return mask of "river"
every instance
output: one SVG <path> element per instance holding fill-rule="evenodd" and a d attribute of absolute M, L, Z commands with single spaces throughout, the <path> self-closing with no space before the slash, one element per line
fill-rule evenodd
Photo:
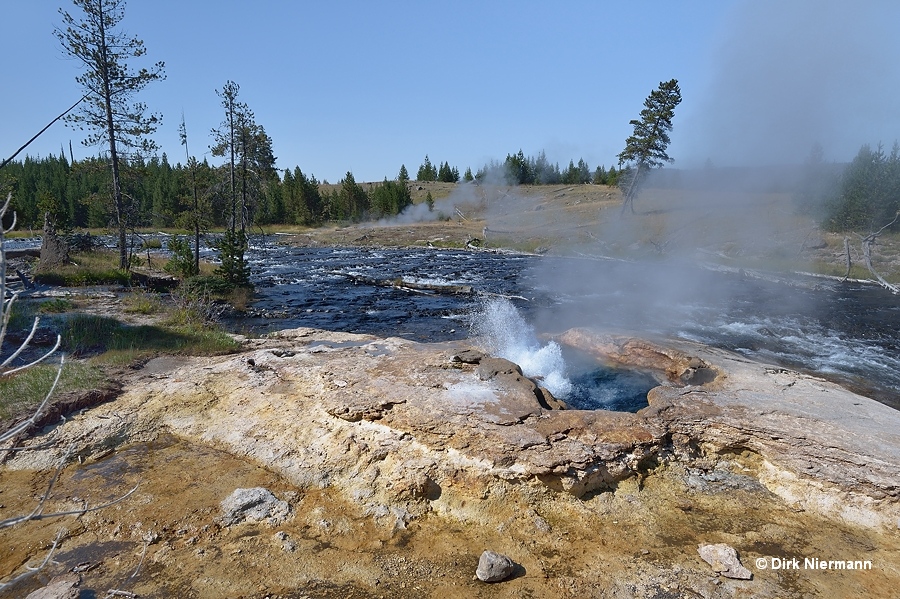
<path fill-rule="evenodd" d="M 515 326 L 510 319 L 485 325 L 486 315 L 506 312 L 488 309 L 490 303 L 502 299 L 511 305 L 537 338 L 575 326 L 696 341 L 736 352 L 750 358 L 821 376 L 900 410 L 900 298 L 874 285 L 798 276 L 788 277 L 714 268 L 694 262 L 670 260 L 641 264 L 590 257 L 557 257 L 428 248 L 296 247 L 281 244 L 278 237 L 254 237 L 248 255 L 257 295 L 246 316 L 231 319 L 225 324 L 234 331 L 260 333 L 283 328 L 309 327 L 430 341 L 464 339 L 480 329 L 496 332 Z M 453 294 L 424 289 L 429 286 L 471 287 L 472 294 Z M 10 249 L 34 246 L 33 240 L 11 240 Z"/>
<path fill-rule="evenodd" d="M 235 329 L 258 332 L 299 326 L 435 341 L 466 338 L 484 317 L 486 303 L 505 297 L 539 335 L 581 326 L 695 341 L 741 353 L 748 357 L 829 378 L 900 410 L 900 346 L 896 330 L 900 319 L 900 299 L 877 286 L 801 277 L 786 278 L 741 271 L 720 271 L 685 261 L 639 264 L 585 257 L 568 258 L 427 248 L 291 247 L 268 240 L 255 239 L 248 255 L 257 292 L 248 317 L 230 323 Z M 472 287 L 471 294 L 440 293 L 423 288 L 430 286 Z"/>

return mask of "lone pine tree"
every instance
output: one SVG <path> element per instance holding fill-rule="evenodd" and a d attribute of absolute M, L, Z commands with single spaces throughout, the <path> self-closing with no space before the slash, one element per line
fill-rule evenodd
<path fill-rule="evenodd" d="M 673 129 L 672 121 L 675 109 L 681 101 L 681 93 L 676 78 L 666 82 L 661 82 L 657 90 L 652 91 L 644 103 L 644 108 L 640 114 L 640 120 L 633 120 L 629 123 L 634 127 L 633 134 L 626 139 L 626 148 L 618 155 L 619 163 L 619 184 L 624 191 L 622 213 L 629 206 L 634 213 L 633 200 L 650 169 L 660 167 L 673 161 L 668 155 L 666 151 L 670 141 L 669 132 Z M 628 165 L 628 170 L 623 172 L 623 165 Z"/>
<path fill-rule="evenodd" d="M 132 101 L 133 97 L 151 82 L 165 78 L 163 61 L 134 72 L 129 66 L 128 60 L 142 57 L 147 53 L 143 41 L 116 29 L 125 15 L 125 0 L 73 0 L 74 5 L 84 14 L 79 19 L 60 8 L 64 28 L 55 28 L 54 33 L 60 42 L 64 53 L 82 64 L 84 72 L 75 79 L 81 85 L 87 97 L 78 110 L 65 117 L 67 123 L 88 132 L 83 144 L 87 146 L 108 146 L 113 202 L 118 230 L 120 268 L 128 269 L 128 254 L 126 244 L 126 232 L 129 224 L 130 206 L 126 205 L 120 179 L 120 154 L 129 152 L 150 153 L 159 148 L 149 137 L 161 122 L 161 115 L 147 112 L 146 104 Z"/>

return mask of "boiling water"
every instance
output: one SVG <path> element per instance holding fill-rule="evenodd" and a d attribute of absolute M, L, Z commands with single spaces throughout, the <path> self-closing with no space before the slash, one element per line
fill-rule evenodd
<path fill-rule="evenodd" d="M 651 376 L 638 372 L 602 367 L 590 356 L 572 349 L 562 347 L 553 340 L 542 344 L 535 331 L 510 300 L 502 298 L 493 298 L 486 301 L 473 313 L 471 327 L 486 350 L 492 354 L 509 360 L 519 365 L 526 376 L 537 379 L 556 397 L 563 400 L 573 409 L 601 409 L 633 412 L 647 406 L 647 392 L 658 384 Z"/>
<path fill-rule="evenodd" d="M 512 303 L 508 299 L 496 298 L 487 301 L 473 314 L 471 328 L 480 338 L 481 342 L 491 354 L 507 359 L 519 365 L 526 376 L 540 379 L 543 385 L 556 397 L 565 398 L 572 392 L 573 386 L 567 375 L 561 348 L 556 342 L 540 343 L 532 326 L 528 324 Z"/>

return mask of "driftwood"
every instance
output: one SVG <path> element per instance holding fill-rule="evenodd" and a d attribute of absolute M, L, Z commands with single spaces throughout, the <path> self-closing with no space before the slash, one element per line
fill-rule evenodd
<path fill-rule="evenodd" d="M 871 261 L 871 252 L 876 243 L 878 236 L 887 229 L 895 224 L 900 218 L 900 211 L 898 211 L 893 220 L 882 227 L 878 231 L 871 233 L 863 238 L 862 242 L 864 261 L 868 269 L 882 286 L 895 294 L 900 293 L 900 289 L 895 285 L 888 283 L 874 268 Z"/>
<path fill-rule="evenodd" d="M 439 293 L 458 295 L 465 295 L 473 293 L 473 288 L 469 285 L 443 284 L 433 283 L 423 283 L 407 281 L 399 278 L 393 279 L 377 279 L 363 276 L 340 272 L 332 273 L 347 277 L 355 283 L 384 287 L 389 287 L 407 291 Z"/>

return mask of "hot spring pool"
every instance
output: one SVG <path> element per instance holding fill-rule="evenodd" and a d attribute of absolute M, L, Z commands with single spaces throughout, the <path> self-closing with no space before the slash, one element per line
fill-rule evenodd
<path fill-rule="evenodd" d="M 601 365 L 592 357 L 579 351 L 563 347 L 563 355 L 567 368 L 571 389 L 566 395 L 560 398 L 572 409 L 595 410 L 601 409 L 614 411 L 635 412 L 648 406 L 647 393 L 659 384 L 651 375 L 638 371 L 612 368 Z"/>

